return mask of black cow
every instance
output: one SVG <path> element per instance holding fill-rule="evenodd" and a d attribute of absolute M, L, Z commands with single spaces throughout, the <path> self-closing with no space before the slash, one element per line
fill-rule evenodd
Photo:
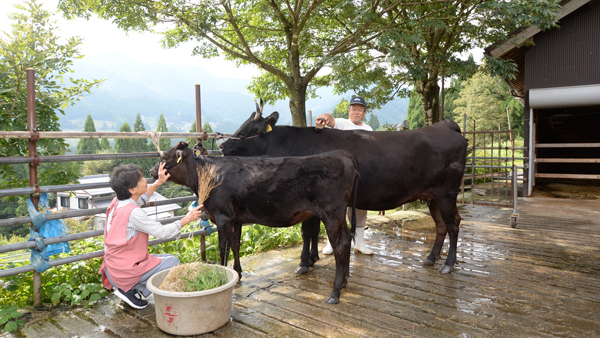
<path fill-rule="evenodd" d="M 320 131 L 314 129 L 286 126 L 275 126 L 279 116 L 276 111 L 266 118 L 261 116 L 262 106 L 257 105 L 257 111 L 236 131 L 232 137 L 221 145 L 223 154 L 227 156 L 305 156 L 330 151 L 336 149 L 345 149 L 351 151 L 359 162 L 361 173 L 356 208 L 368 210 L 388 210 L 418 199 L 426 200 L 436 225 L 437 234 L 435 244 L 424 265 L 433 265 L 440 255 L 445 237 L 449 234 L 450 242 L 447 258 L 441 272 L 448 273 L 452 271 L 456 262 L 456 255 L 459 227 L 461 219 L 457 209 L 456 201 L 465 167 L 467 142 L 460 132 L 460 127 L 453 121 L 440 122 L 431 127 L 416 130 L 399 132 L 371 132 L 359 130 L 344 131 L 325 128 Z M 311 261 L 319 260 L 315 236 L 311 231 L 320 220 L 312 219 L 303 224 L 303 236 L 306 243 L 312 240 Z"/>
<path fill-rule="evenodd" d="M 331 304 L 338 303 L 342 286 L 346 285 L 349 272 L 350 242 L 355 230 L 355 222 L 352 223 L 352 235 L 348 230 L 345 218 L 347 206 L 354 205 L 358 183 L 358 164 L 353 155 L 343 149 L 312 156 L 276 158 L 264 157 L 251 158 L 243 157 L 210 157 L 201 155 L 201 151 L 195 152 L 188 148 L 188 143 L 180 141 L 177 145 L 165 153 L 161 152 L 161 161 L 152 168 L 151 175 L 157 179 L 159 163 L 164 162 L 170 176 L 169 181 L 189 187 L 194 193 L 198 192 L 198 168 L 207 165 L 213 165 L 219 185 L 214 188 L 204 203 L 204 207 L 211 220 L 218 227 L 219 249 L 222 265 L 227 265 L 227 257 L 231 248 L 234 255 L 234 267 L 241 279 L 241 268 L 239 257 L 241 226 L 245 223 L 255 223 L 273 227 L 289 227 L 316 216 L 322 219 L 334 251 L 336 263 L 336 272 L 332 294 L 327 302 Z"/>

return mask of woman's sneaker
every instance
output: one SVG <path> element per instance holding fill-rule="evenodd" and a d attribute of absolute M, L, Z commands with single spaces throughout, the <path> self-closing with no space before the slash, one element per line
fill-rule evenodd
<path fill-rule="evenodd" d="M 142 309 L 148 306 L 148 301 L 142 299 L 142 295 L 137 289 L 131 288 L 128 292 L 124 292 L 122 289 L 118 288 L 114 293 L 122 300 L 132 307 L 138 309 Z"/>

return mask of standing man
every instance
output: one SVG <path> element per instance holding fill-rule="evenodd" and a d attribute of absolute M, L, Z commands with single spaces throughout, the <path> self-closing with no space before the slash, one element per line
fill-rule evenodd
<path fill-rule="evenodd" d="M 366 101 L 361 97 L 356 96 L 351 99 L 349 110 L 349 119 L 341 118 L 333 118 L 330 114 L 326 113 L 316 118 L 315 123 L 315 127 L 318 129 L 322 129 L 325 125 L 331 128 L 343 130 L 355 130 L 360 129 L 368 131 L 372 131 L 372 128 L 368 125 L 363 123 L 362 121 L 366 113 Z M 364 244 L 364 229 L 367 217 L 367 210 L 356 209 L 356 223 L 355 250 L 353 251 L 368 255 L 372 255 L 373 251 L 367 248 Z M 323 254 L 328 255 L 333 254 L 333 249 L 328 240 L 327 245 L 323 250 Z M 350 209 L 348 209 L 348 218 L 351 218 Z"/>
<path fill-rule="evenodd" d="M 132 307 L 138 309 L 144 309 L 149 303 L 141 297 L 148 297 L 151 292 L 147 289 L 146 284 L 149 278 L 156 273 L 170 268 L 179 264 L 178 258 L 170 254 L 160 254 L 154 255 L 148 253 L 148 238 L 150 234 L 159 239 L 177 236 L 181 233 L 181 227 L 190 222 L 198 220 L 201 214 L 200 206 L 192 210 L 183 218 L 170 224 L 164 225 L 150 218 L 140 207 L 148 203 L 150 195 L 162 184 L 166 182 L 170 175 L 166 173 L 164 161 L 160 166 L 159 177 L 154 184 L 148 187 L 145 179 L 142 174 L 142 168 L 135 164 L 120 165 L 113 170 L 110 175 L 110 186 L 116 193 L 117 197 L 112 201 L 107 210 L 106 226 L 104 232 L 104 259 L 99 272 L 102 276 L 103 285 L 108 289 L 115 289 L 115 295 Z"/>

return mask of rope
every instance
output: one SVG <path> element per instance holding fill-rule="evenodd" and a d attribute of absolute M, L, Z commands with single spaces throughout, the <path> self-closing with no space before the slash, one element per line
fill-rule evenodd
<path fill-rule="evenodd" d="M 139 134 L 146 137 L 151 139 L 152 142 L 158 150 L 156 151 L 160 153 L 160 139 L 162 134 L 161 132 L 149 131 L 139 131 L 138 134 Z"/>

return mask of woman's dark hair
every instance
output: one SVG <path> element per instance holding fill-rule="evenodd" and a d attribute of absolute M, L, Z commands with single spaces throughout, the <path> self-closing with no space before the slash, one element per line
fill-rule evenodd
<path fill-rule="evenodd" d="M 110 180 L 109 182 L 110 186 L 116 193 L 118 200 L 126 200 L 130 198 L 132 194 L 128 190 L 136 187 L 139 181 L 143 176 L 141 167 L 135 164 L 121 164 L 112 170 L 109 176 Z"/>

